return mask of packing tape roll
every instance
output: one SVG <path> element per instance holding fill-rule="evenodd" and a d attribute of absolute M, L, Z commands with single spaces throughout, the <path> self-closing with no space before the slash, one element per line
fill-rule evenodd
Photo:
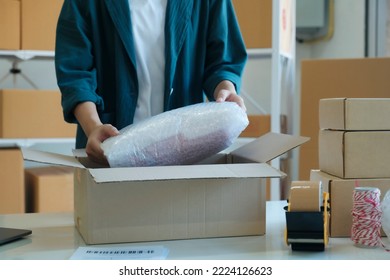
<path fill-rule="evenodd" d="M 289 208 L 290 211 L 294 212 L 317 212 L 321 211 L 321 207 L 323 204 L 322 191 L 321 182 L 305 181 L 296 181 L 292 183 L 290 191 Z"/>

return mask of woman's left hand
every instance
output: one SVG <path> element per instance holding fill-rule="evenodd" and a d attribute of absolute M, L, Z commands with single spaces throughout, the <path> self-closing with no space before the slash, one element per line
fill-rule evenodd
<path fill-rule="evenodd" d="M 238 104 L 245 112 L 247 110 L 246 109 L 244 101 L 241 96 L 238 95 L 235 88 L 234 84 L 231 82 L 226 80 L 219 83 L 214 92 L 214 95 L 216 102 L 226 102 L 224 101 L 230 102 L 234 102 Z"/>

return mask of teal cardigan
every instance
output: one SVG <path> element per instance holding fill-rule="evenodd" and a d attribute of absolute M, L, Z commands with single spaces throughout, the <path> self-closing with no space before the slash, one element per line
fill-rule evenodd
<path fill-rule="evenodd" d="M 63 118 L 68 122 L 78 123 L 72 111 L 79 102 L 91 101 L 95 103 L 100 117 L 103 123 L 109 123 L 120 129 L 132 123 L 137 102 L 138 92 L 135 52 L 134 48 L 128 0 L 65 0 L 58 22 L 56 39 L 55 60 L 57 80 L 62 96 Z M 241 77 L 247 58 L 246 51 L 235 15 L 231 0 L 168 0 L 166 15 L 165 32 L 166 39 L 165 46 L 166 64 L 165 68 L 164 111 L 204 101 L 204 94 L 209 100 L 213 100 L 213 92 L 217 84 L 223 80 L 231 80 L 239 93 Z M 81 148 L 86 146 L 86 137 L 79 125 L 77 133 L 76 147 Z"/>

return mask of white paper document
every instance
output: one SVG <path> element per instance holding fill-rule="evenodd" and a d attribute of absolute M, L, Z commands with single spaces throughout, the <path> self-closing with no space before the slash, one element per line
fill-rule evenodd
<path fill-rule="evenodd" d="M 100 247 L 88 246 L 86 247 L 79 247 L 70 258 L 72 260 L 159 260 L 166 259 L 168 255 L 169 251 L 166 247 L 160 246 L 152 246 L 148 247 L 144 246 L 136 247 L 132 246 L 120 247 Z"/>

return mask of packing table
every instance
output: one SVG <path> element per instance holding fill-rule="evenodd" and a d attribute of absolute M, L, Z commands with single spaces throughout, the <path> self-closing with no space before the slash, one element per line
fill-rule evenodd
<path fill-rule="evenodd" d="M 268 201 L 266 216 L 266 234 L 262 236 L 231 237 L 183 240 L 116 244 L 92 245 L 105 248 L 113 247 L 130 246 L 138 247 L 143 246 L 165 246 L 169 251 L 167 259 L 220 260 L 238 260 L 242 259 L 249 260 L 261 259 L 276 260 L 294 259 L 299 260 L 350 260 L 361 259 L 390 260 L 390 252 L 386 252 L 384 248 L 361 248 L 354 246 L 352 241 L 348 238 L 330 238 L 328 245 L 323 252 L 310 252 L 292 251 L 290 247 L 285 244 L 284 236 L 285 224 L 285 211 L 283 207 L 287 205 L 287 201 Z M 32 230 L 33 234 L 26 238 L 0 246 L 0 259 L 7 260 L 23 259 L 28 260 L 48 260 L 52 259 L 59 260 L 65 260 L 71 257 L 77 248 L 86 246 L 74 225 L 73 213 L 55 213 L 51 214 L 36 213 L 32 214 L 14 214 L 0 215 L 0 227 L 24 228 Z"/>

